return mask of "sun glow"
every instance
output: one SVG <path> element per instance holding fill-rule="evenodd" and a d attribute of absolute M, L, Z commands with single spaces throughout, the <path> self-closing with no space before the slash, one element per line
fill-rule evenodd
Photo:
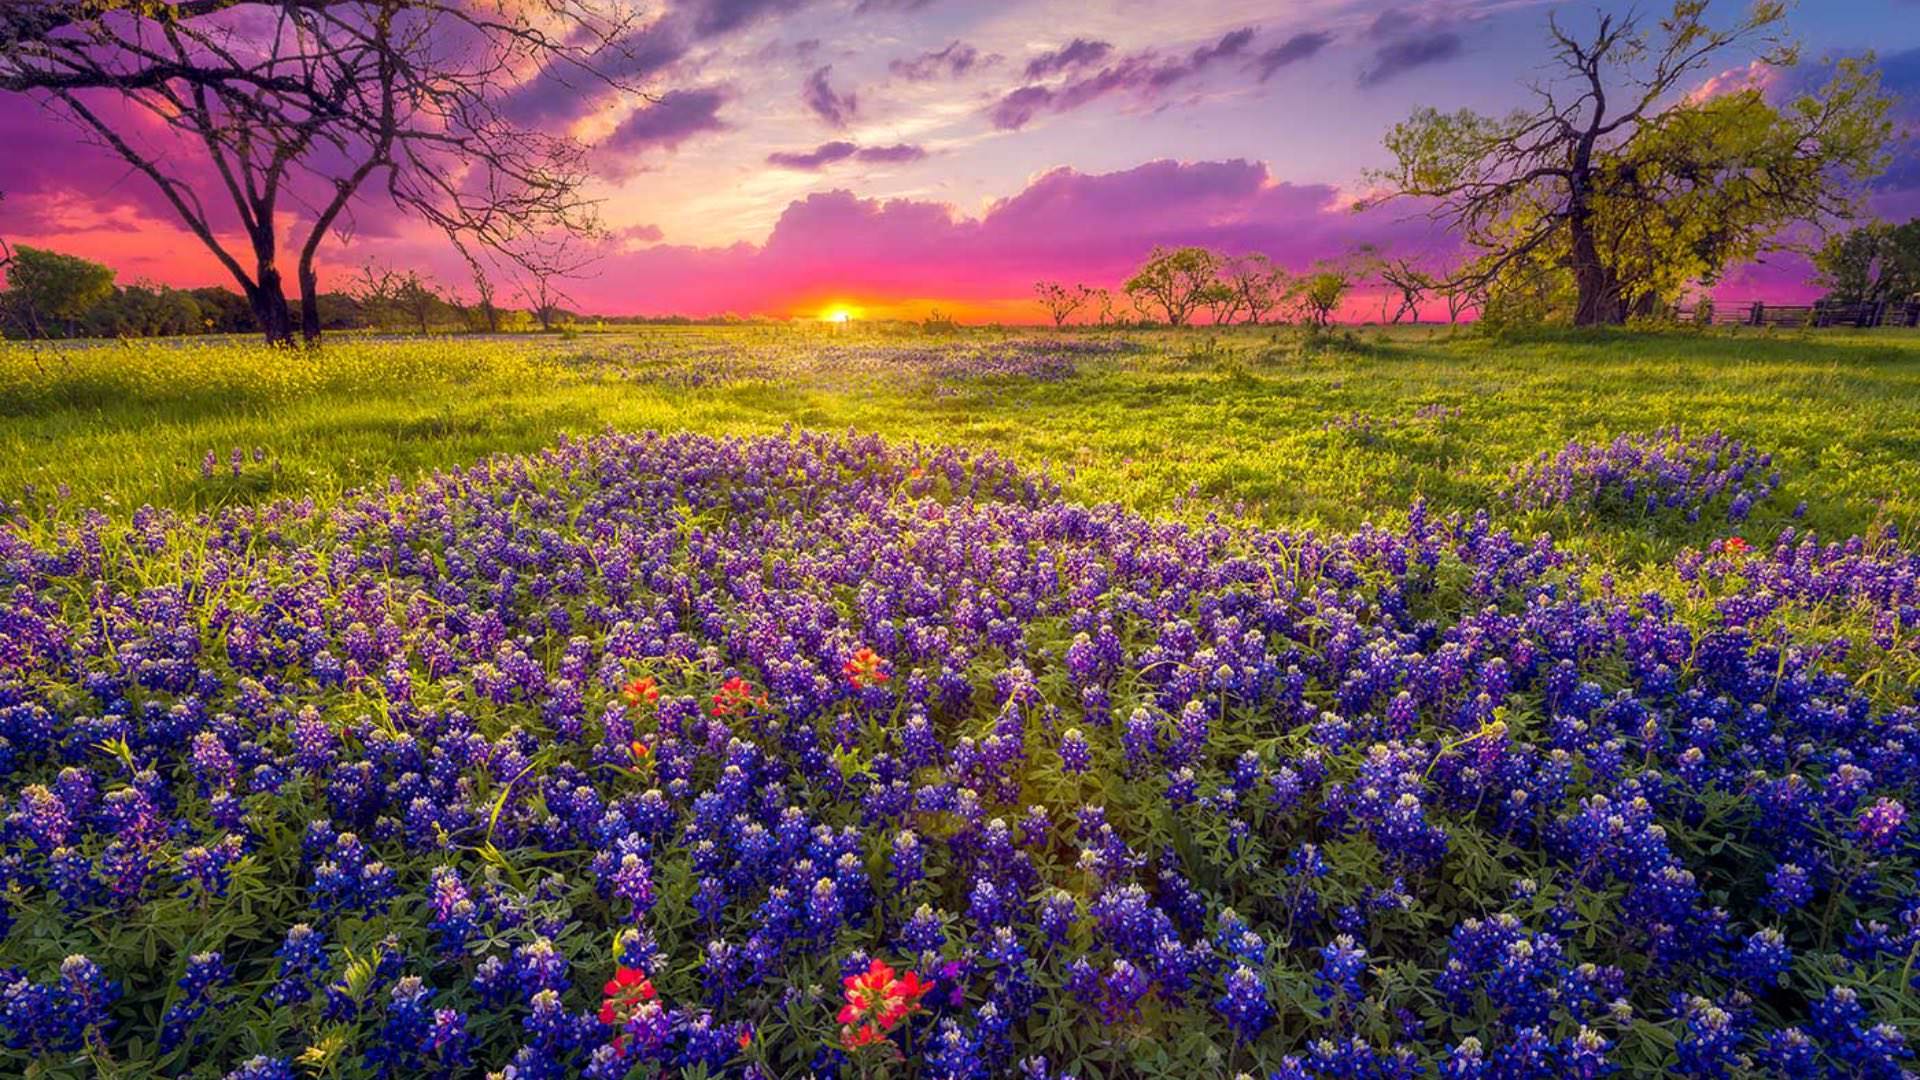
<path fill-rule="evenodd" d="M 822 322 L 834 324 L 845 324 L 853 320 L 857 313 L 855 309 L 845 305 L 835 305 L 826 309 L 820 316 Z"/>

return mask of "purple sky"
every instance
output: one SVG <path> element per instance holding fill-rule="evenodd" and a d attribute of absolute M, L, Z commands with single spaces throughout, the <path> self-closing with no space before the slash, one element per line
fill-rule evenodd
<path fill-rule="evenodd" d="M 1540 73 L 1546 15 L 1587 21 L 1594 5 L 1504 0 L 1454 0 L 1398 5 L 1370 0 L 1189 0 L 1185 3 L 945 0 L 700 0 L 672 5 L 634 40 L 636 70 L 659 89 L 651 105 L 539 79 L 513 91 L 519 118 L 569 129 L 596 142 L 597 192 L 617 237 L 592 275 L 570 289 L 579 306 L 603 312 L 808 314 L 840 302 L 873 314 L 923 314 L 931 305 L 972 317 L 1032 318 L 1031 283 L 1040 276 L 1112 286 L 1152 243 L 1206 242 L 1230 251 L 1264 251 L 1294 268 L 1368 240 L 1402 253 L 1441 251 L 1447 241 L 1401 211 L 1350 214 L 1365 168 L 1385 164 L 1381 135 L 1417 105 L 1501 111 L 1524 100 L 1523 80 Z M 0 98 L 0 234 L 107 259 L 123 277 L 196 284 L 219 280 L 218 270 L 165 215 L 147 185 L 21 98 Z M 1790 21 L 1810 60 L 1876 48 L 1906 124 L 1920 123 L 1920 4 L 1910 0 L 1805 3 Z M 372 259 L 436 268 L 449 283 L 460 279 L 442 241 L 369 205 L 350 244 L 333 248 L 334 268 Z M 1736 275 L 1721 295 L 1800 297 L 1804 266 L 1786 260 Z M 1874 202 L 1888 216 L 1920 212 L 1920 161 L 1908 146 Z"/>

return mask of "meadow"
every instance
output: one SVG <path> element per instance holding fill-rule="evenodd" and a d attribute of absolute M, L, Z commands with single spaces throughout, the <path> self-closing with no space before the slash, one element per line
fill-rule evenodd
<path fill-rule="evenodd" d="M 507 337 L 336 339 L 312 354 L 207 339 L 0 349 L 0 1032 L 0 1069 L 44 1076 L 712 1075 L 1138 1077 L 1903 1076 L 1920 1023 L 1920 830 L 1911 822 L 1920 757 L 1920 335 L 1900 332 L 1543 332 L 1512 341 L 1439 328 L 1102 332 L 731 326 Z"/>

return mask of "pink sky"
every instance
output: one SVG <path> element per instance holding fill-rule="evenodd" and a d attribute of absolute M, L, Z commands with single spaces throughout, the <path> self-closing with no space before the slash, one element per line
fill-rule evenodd
<path fill-rule="evenodd" d="M 1592 7 L 1520 0 L 1442 0 L 1399 7 L 1376 0 L 1126 0 L 1095 5 L 1071 0 L 681 0 L 643 31 L 652 104 L 535 80 L 511 91 L 519 115 L 596 141 L 596 192 L 615 237 L 590 273 L 568 287 L 577 307 L 602 313 L 811 315 L 839 303 L 876 315 L 920 316 L 934 306 L 966 318 L 1033 319 L 1032 284 L 1042 278 L 1114 286 L 1153 244 L 1203 243 L 1231 253 L 1261 251 L 1296 269 L 1366 241 L 1397 254 L 1445 255 L 1449 242 L 1407 208 L 1351 213 L 1366 168 L 1384 164 L 1383 131 L 1419 104 L 1501 111 L 1524 100 L 1520 81 L 1535 74 L 1546 13 L 1584 19 Z M 25 98 L 0 96 L 0 237 L 99 258 L 131 279 L 190 285 L 227 282 L 215 259 L 174 222 L 147 182 Z M 1875 47 L 1906 124 L 1920 116 L 1920 6 L 1912 0 L 1831 0 L 1793 23 L 1813 59 Z M 350 238 L 329 244 L 326 279 L 367 260 L 432 269 L 446 284 L 465 284 L 446 243 L 374 199 L 362 200 Z M 1805 264 L 1786 258 L 1735 272 L 1721 296 L 1786 300 L 1807 296 Z M 1920 163 L 1909 146 L 1873 198 L 1888 216 L 1920 212 Z M 1378 304 L 1362 300 L 1349 315 L 1364 318 Z"/>

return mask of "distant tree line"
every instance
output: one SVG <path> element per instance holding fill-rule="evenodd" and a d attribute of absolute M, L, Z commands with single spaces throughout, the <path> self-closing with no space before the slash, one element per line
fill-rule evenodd
<path fill-rule="evenodd" d="M 1415 255 L 1390 257 L 1374 246 L 1364 245 L 1340 256 L 1318 260 L 1296 274 L 1261 253 L 1225 254 L 1203 247 L 1154 248 L 1119 290 L 1131 313 L 1117 311 L 1115 294 L 1108 289 L 1050 281 L 1036 282 L 1035 295 L 1058 328 L 1074 321 L 1103 326 L 1148 323 L 1184 326 L 1203 318 L 1212 325 L 1294 323 L 1323 327 L 1329 325 L 1358 288 L 1379 288 L 1384 298 L 1380 322 L 1395 323 L 1419 317 L 1421 303 L 1431 298 L 1444 299 L 1450 321 L 1457 321 L 1480 303 L 1481 294 L 1453 283 L 1456 274 L 1435 267 L 1433 259 Z"/>
<path fill-rule="evenodd" d="M 180 289 L 148 282 L 119 285 L 112 267 L 80 257 L 29 246 L 11 246 L 0 239 L 0 337 L 16 339 L 107 338 L 261 333 L 253 305 L 243 295 L 221 286 Z M 492 278 L 476 270 L 467 289 L 452 288 L 416 270 L 395 270 L 370 262 L 349 277 L 342 288 L 317 293 L 316 315 L 323 330 L 410 333 L 510 333 L 565 330 L 582 325 L 716 325 L 748 321 L 735 314 L 698 318 L 683 316 L 595 316 L 572 310 L 553 276 L 525 275 L 507 291 L 522 301 L 520 306 L 503 304 Z"/>
<path fill-rule="evenodd" d="M 118 284 L 113 268 L 84 258 L 20 244 L 0 252 L 5 290 L 0 292 L 0 333 L 9 338 L 99 338 L 254 333 L 262 331 L 253 305 L 242 294 L 220 286 L 180 289 L 153 283 Z M 316 293 L 315 317 L 326 331 L 461 332 L 518 332 L 537 328 L 558 329 L 575 323 L 580 316 L 552 302 L 542 310 L 497 306 L 490 285 L 466 296 L 414 271 L 399 272 L 368 265 L 345 288 Z"/>

